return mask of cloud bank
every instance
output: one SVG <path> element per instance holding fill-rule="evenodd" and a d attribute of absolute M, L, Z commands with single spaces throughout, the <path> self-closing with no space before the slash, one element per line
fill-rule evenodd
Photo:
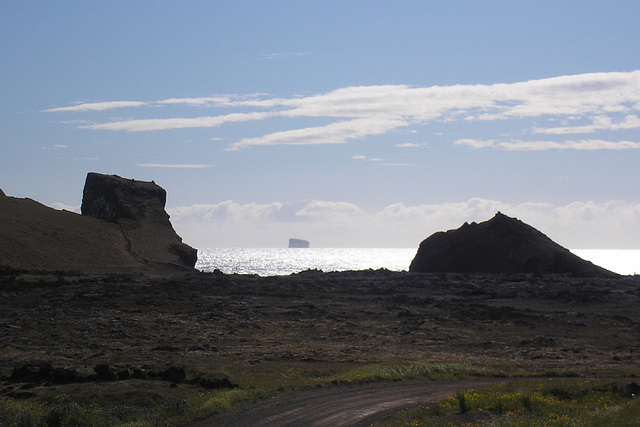
<path fill-rule="evenodd" d="M 575 202 L 560 207 L 544 203 L 526 203 L 514 205 L 494 200 L 474 198 L 463 202 L 409 206 L 402 203 L 393 204 L 376 211 L 368 211 L 352 203 L 311 200 L 297 203 L 241 204 L 230 201 L 213 204 L 200 204 L 169 209 L 173 225 L 186 242 L 200 248 L 225 247 L 285 247 L 289 237 L 295 236 L 309 240 L 314 247 L 417 247 L 422 240 L 435 232 L 459 227 L 465 222 L 481 222 L 490 218 L 498 211 L 518 218 L 536 228 L 561 245 L 573 249 L 598 248 L 637 248 L 637 237 L 640 233 L 640 204 L 621 201 L 612 201 L 603 203 L 587 202 Z"/>
<path fill-rule="evenodd" d="M 425 126 L 435 122 L 502 122 L 523 121 L 523 135 L 533 138 L 501 141 L 473 141 L 473 136 L 455 141 L 459 145 L 506 150 L 546 150 L 551 149 L 600 150 L 639 149 L 639 141 L 612 141 L 602 138 L 559 140 L 541 140 L 534 135 L 592 134 L 601 131 L 620 131 L 640 128 L 640 70 L 629 72 L 590 73 L 511 83 L 417 87 L 402 85 L 349 86 L 321 94 L 280 98 L 262 94 L 240 95 L 221 95 L 193 98 L 175 98 L 156 101 L 114 101 L 53 108 L 45 112 L 72 112 L 101 111 L 114 108 L 173 106 L 209 108 L 217 110 L 236 109 L 231 113 L 194 117 L 181 117 L 117 120 L 81 125 L 83 129 L 137 132 L 192 128 L 215 128 L 231 123 L 261 121 L 276 117 L 291 119 L 289 129 L 240 139 L 232 143 L 228 150 L 238 150 L 257 146 L 339 144 L 412 126 Z M 297 128 L 295 118 L 335 118 L 333 123 L 315 127 Z M 547 121 L 551 126 L 541 126 L 537 121 Z M 558 121 L 567 123 L 562 126 L 552 125 Z M 148 108 L 148 114 L 153 114 L 154 108 Z"/>

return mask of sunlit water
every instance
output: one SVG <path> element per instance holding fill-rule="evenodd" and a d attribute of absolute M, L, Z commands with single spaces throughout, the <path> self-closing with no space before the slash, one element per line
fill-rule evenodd
<path fill-rule="evenodd" d="M 211 249 L 199 250 L 197 268 L 204 271 L 211 271 L 218 269 L 225 273 L 256 274 L 263 276 L 286 275 L 310 269 L 317 269 L 325 272 L 338 271 L 377 269 L 384 268 L 394 271 L 408 270 L 411 261 L 416 253 L 416 249 L 348 248 L 269 248 L 259 249 L 237 248 Z"/>
<path fill-rule="evenodd" d="M 196 268 L 210 272 L 216 269 L 228 274 L 256 274 L 262 276 L 287 275 L 310 269 L 317 269 L 326 272 L 337 271 L 377 269 L 384 268 L 393 271 L 407 270 L 417 250 L 416 248 L 311 248 L 305 249 L 273 248 L 254 249 L 244 248 L 219 248 L 199 250 Z M 578 256 L 617 273 L 627 275 L 640 273 L 640 250 L 571 250 Z"/>
<path fill-rule="evenodd" d="M 625 275 L 640 274 L 640 250 L 636 249 L 630 250 L 626 250 L 608 249 L 604 250 L 598 249 L 577 249 L 570 251 L 580 257 L 602 267 L 614 272 Z"/>

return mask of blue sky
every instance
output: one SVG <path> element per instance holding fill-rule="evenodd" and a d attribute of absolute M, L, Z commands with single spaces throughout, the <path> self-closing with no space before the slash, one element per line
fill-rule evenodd
<path fill-rule="evenodd" d="M 0 186 L 8 195 L 32 198 L 56 208 L 79 209 L 85 174 L 92 171 L 157 182 L 168 191 L 167 207 L 177 232 L 195 247 L 285 247 L 289 237 L 307 238 L 316 247 L 413 247 L 433 232 L 489 218 L 498 210 L 527 222 L 569 248 L 640 248 L 640 192 L 637 188 L 640 151 L 640 6 L 637 1 L 590 2 L 436 1 L 335 1 L 69 2 L 5 1 L 0 4 Z"/>

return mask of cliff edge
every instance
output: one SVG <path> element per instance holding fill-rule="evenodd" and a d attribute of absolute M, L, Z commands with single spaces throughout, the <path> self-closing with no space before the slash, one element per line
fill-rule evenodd
<path fill-rule="evenodd" d="M 112 175 L 88 173 L 83 193 L 82 215 L 66 211 L 55 210 L 30 199 L 23 199 L 0 195 L 0 265 L 19 269 L 53 271 L 75 271 L 91 273 L 166 273 L 192 270 L 197 259 L 197 251 L 184 243 L 174 230 L 164 209 L 166 198 L 166 191 L 154 183 L 131 180 Z"/>
<path fill-rule="evenodd" d="M 414 272 L 502 273 L 565 274 L 587 277 L 589 276 L 604 277 L 618 276 L 616 274 L 580 258 L 556 243 L 539 231 L 517 219 L 498 212 L 492 219 L 481 223 L 464 224 L 458 229 L 435 233 L 420 243 L 416 256 L 411 263 L 409 271 Z"/>

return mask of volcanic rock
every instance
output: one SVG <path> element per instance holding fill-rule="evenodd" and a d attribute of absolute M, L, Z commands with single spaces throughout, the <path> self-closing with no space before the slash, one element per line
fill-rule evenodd
<path fill-rule="evenodd" d="M 175 383 L 184 381 L 186 377 L 186 373 L 184 368 L 182 367 L 171 366 L 164 370 L 159 372 L 159 377 L 164 380 L 170 381 Z"/>
<path fill-rule="evenodd" d="M 309 241 L 300 239 L 291 238 L 290 240 L 289 238 L 289 248 L 308 248 L 311 246 L 310 245 Z"/>
<path fill-rule="evenodd" d="M 118 377 L 115 371 L 107 364 L 97 364 L 94 368 L 98 381 L 117 381 Z"/>
<path fill-rule="evenodd" d="M 166 191 L 153 182 L 145 182 L 122 178 L 116 175 L 106 175 L 95 173 L 88 173 L 85 183 L 81 209 L 82 215 L 88 216 L 112 222 L 124 223 L 126 219 L 138 222 L 147 219 L 161 222 L 168 222 L 169 215 L 164 211 L 166 200 Z"/>
<path fill-rule="evenodd" d="M 169 216 L 164 209 L 166 201 L 166 191 L 153 182 L 145 182 L 122 178 L 116 175 L 106 175 L 95 173 L 89 173 L 86 179 L 83 195 L 81 210 L 83 216 L 88 216 L 114 223 L 120 226 L 130 242 L 130 252 L 143 260 L 156 259 L 164 262 L 193 268 L 197 260 L 197 251 L 183 243 L 181 238 L 176 234 L 169 220 Z"/>
<path fill-rule="evenodd" d="M 91 173 L 88 175 L 84 193 L 83 208 L 84 215 L 52 209 L 33 200 L 4 196 L 0 196 L 0 265 L 17 269 L 51 271 L 72 271 L 92 273 L 138 273 L 159 274 L 189 270 L 196 264 L 197 251 L 185 244 L 175 232 L 164 209 L 166 192 L 156 184 Z"/>
<path fill-rule="evenodd" d="M 492 219 L 481 223 L 465 223 L 459 229 L 435 233 L 422 242 L 410 266 L 409 272 L 500 273 L 569 274 L 575 276 L 589 277 L 616 276 L 616 274 L 580 258 L 556 243 L 539 231 L 517 219 L 498 212 Z"/>

